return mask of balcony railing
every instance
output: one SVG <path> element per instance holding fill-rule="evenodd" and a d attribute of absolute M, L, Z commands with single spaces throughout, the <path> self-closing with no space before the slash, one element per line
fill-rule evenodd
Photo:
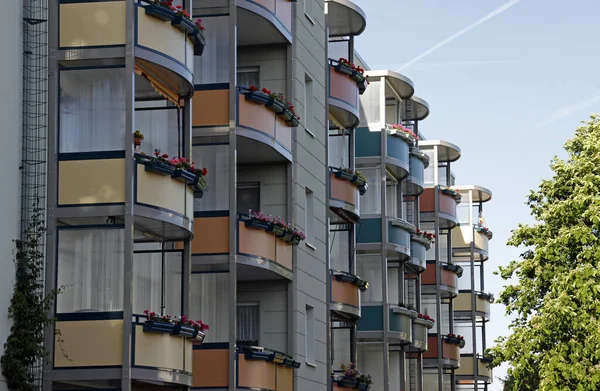
<path fill-rule="evenodd" d="M 423 354 L 424 366 L 429 368 L 438 366 L 438 358 L 441 358 L 443 368 L 450 369 L 458 368 L 460 359 L 460 346 L 455 343 L 449 342 L 446 337 L 442 337 L 442 352 L 440 353 L 438 349 L 438 335 L 428 335 L 428 350 Z"/>
<path fill-rule="evenodd" d="M 439 291 L 440 290 L 441 297 L 450 298 L 456 297 L 458 293 L 458 281 L 459 275 L 462 275 L 462 268 L 458 269 L 458 266 L 449 264 L 440 265 L 440 276 L 441 282 Z M 422 289 L 424 293 L 435 293 L 436 290 L 437 272 L 435 260 L 427 265 L 426 271 L 422 274 L 421 279 Z"/>
<path fill-rule="evenodd" d="M 368 289 L 368 283 L 359 277 L 349 273 L 331 270 L 331 298 L 330 309 L 336 313 L 339 317 L 354 321 L 361 317 L 360 300 L 360 296 L 359 292 Z"/>
<path fill-rule="evenodd" d="M 347 63 L 329 59 L 330 66 L 329 81 L 329 99 L 330 111 L 333 116 L 343 127 L 352 128 L 358 125 L 360 120 L 359 103 L 359 96 L 367 87 L 367 80 L 363 72 L 357 71 L 354 67 Z"/>
<path fill-rule="evenodd" d="M 420 197 L 420 206 L 421 220 L 425 222 L 430 222 L 434 220 L 434 213 L 436 210 L 435 193 L 438 192 L 439 196 L 439 207 L 437 211 L 440 218 L 440 228 L 451 228 L 457 225 L 457 203 L 459 202 L 457 197 L 444 191 L 444 189 L 432 188 L 427 188 Z"/>

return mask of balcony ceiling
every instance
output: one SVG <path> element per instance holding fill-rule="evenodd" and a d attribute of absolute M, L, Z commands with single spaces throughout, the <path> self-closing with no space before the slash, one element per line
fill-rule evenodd
<path fill-rule="evenodd" d="M 370 70 L 366 72 L 371 82 L 384 78 L 387 82 L 386 93 L 386 98 L 401 99 L 408 99 L 412 97 L 414 93 L 414 83 L 406 76 L 390 70 L 382 70 L 374 71 Z"/>
<path fill-rule="evenodd" d="M 464 185 L 460 186 L 454 186 L 455 189 L 464 196 L 464 195 L 468 196 L 469 190 L 473 191 L 473 202 L 486 202 L 491 200 L 492 196 L 492 192 L 489 190 L 483 187 L 475 185 Z"/>
<path fill-rule="evenodd" d="M 413 96 L 409 99 L 401 101 L 401 110 L 403 114 L 403 119 L 410 121 L 419 121 L 423 120 L 428 116 L 430 112 L 428 103 L 424 100 L 416 96 Z"/>
<path fill-rule="evenodd" d="M 459 147 L 451 143 L 445 141 L 439 140 L 419 140 L 419 149 L 424 150 L 433 150 L 436 145 L 438 148 L 438 162 L 454 162 L 458 160 L 461 156 L 461 151 Z"/>
<path fill-rule="evenodd" d="M 326 11 L 328 19 L 329 35 L 331 37 L 335 37 L 356 36 L 361 34 L 366 28 L 366 16 L 362 9 L 352 2 L 348 0 L 326 0 Z"/>

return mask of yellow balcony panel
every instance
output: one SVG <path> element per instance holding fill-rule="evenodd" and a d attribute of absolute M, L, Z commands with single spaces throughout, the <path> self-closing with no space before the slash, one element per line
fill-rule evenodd
<path fill-rule="evenodd" d="M 292 34 L 292 10 L 294 1 L 288 0 L 242 0 L 237 2 L 238 8 L 238 44 L 243 46 L 250 45 L 285 43 L 291 43 L 293 39 Z"/>
<path fill-rule="evenodd" d="M 345 179 L 336 177 L 336 173 L 332 172 L 330 173 L 329 202 L 331 211 L 346 221 L 352 223 L 360 223 L 359 200 L 359 190 L 355 183 Z"/>
<path fill-rule="evenodd" d="M 423 355 L 423 364 L 425 368 L 437 368 L 439 364 L 439 359 L 441 357 L 442 367 L 448 369 L 454 369 L 459 367 L 460 355 L 460 350 L 459 345 L 447 342 L 446 340 L 442 339 L 442 350 L 440 353 L 438 346 L 438 335 L 428 335 L 428 350 Z"/>
<path fill-rule="evenodd" d="M 125 1 L 105 1 L 107 2 L 71 3 L 64 3 L 59 6 L 60 17 L 59 36 L 59 44 L 61 48 L 78 48 L 108 46 L 125 45 L 126 36 L 125 32 L 126 26 L 125 13 Z"/>
<path fill-rule="evenodd" d="M 493 373 L 492 369 L 488 368 L 489 364 L 486 359 L 480 356 L 474 356 L 471 354 L 463 354 L 460 358 L 460 368 L 457 369 L 455 373 L 457 381 L 462 384 L 471 384 L 475 382 L 480 383 L 485 383 L 490 384 L 493 379 Z"/>
<path fill-rule="evenodd" d="M 88 160 L 73 160 L 59 161 L 58 166 L 59 175 L 58 180 L 58 206 L 87 206 L 125 203 L 125 159 L 90 159 Z"/>
<path fill-rule="evenodd" d="M 352 274 L 344 272 L 331 271 L 331 298 L 330 309 L 339 317 L 346 320 L 354 321 L 360 318 L 361 313 L 360 306 L 360 295 L 359 291 L 368 289 L 367 282 Z"/>
<path fill-rule="evenodd" d="M 458 226 L 452 229 L 452 240 L 453 256 L 462 258 L 469 259 L 472 251 L 475 258 L 474 259 L 478 261 L 485 261 L 489 259 L 488 252 L 488 238 L 485 234 L 478 232 L 471 226 L 467 224 Z M 473 244 L 473 248 L 471 248 L 471 243 Z"/>
<path fill-rule="evenodd" d="M 489 299 L 486 294 L 479 292 L 465 291 L 461 290 L 458 295 L 454 300 L 454 315 L 456 319 L 473 319 L 473 315 L 478 320 L 482 320 L 486 321 L 490 319 L 490 306 L 493 299 Z M 475 297 L 475 308 L 473 312 L 472 298 Z"/>
<path fill-rule="evenodd" d="M 441 297 L 450 298 L 456 297 L 458 293 L 458 275 L 453 271 L 446 269 L 444 265 L 440 265 L 440 285 L 439 289 Z M 431 294 L 436 292 L 437 271 L 435 262 L 428 263 L 426 270 L 421 276 L 422 292 Z"/>

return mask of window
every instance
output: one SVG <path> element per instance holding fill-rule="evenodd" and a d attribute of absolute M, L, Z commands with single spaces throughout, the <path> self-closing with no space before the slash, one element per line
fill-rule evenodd
<path fill-rule="evenodd" d="M 241 87 L 247 87 L 253 86 L 260 87 L 260 73 L 258 67 L 240 67 L 237 71 L 237 85 Z"/>
<path fill-rule="evenodd" d="M 310 22 L 314 24 L 315 23 L 313 19 L 314 11 L 314 6 L 315 0 L 304 0 L 304 12 L 307 17 L 310 21 Z"/>
<path fill-rule="evenodd" d="M 304 117 L 305 127 L 310 130 L 313 128 L 314 114 L 314 100 L 313 81 L 309 76 L 305 74 L 305 89 L 304 104 L 305 110 Z M 315 1 L 313 0 L 305 0 L 308 1 Z"/>
<path fill-rule="evenodd" d="M 350 258 L 349 247 L 351 230 L 349 224 L 339 223 L 332 223 L 329 230 L 330 240 L 330 263 L 331 269 L 341 271 L 350 272 Z"/>
<path fill-rule="evenodd" d="M 305 233 L 306 237 L 305 242 L 308 244 L 314 244 L 314 195 L 313 191 L 308 188 L 305 188 Z"/>
<path fill-rule="evenodd" d="M 57 287 L 65 287 L 64 292 L 57 296 L 57 313 L 84 312 L 98 312 L 123 311 L 123 276 L 124 244 L 123 229 L 110 228 L 86 229 L 73 229 L 59 229 L 58 238 L 58 264 Z"/>
<path fill-rule="evenodd" d="M 259 332 L 260 318 L 259 303 L 238 303 L 237 308 L 237 339 L 241 341 L 245 341 L 253 345 L 259 345 Z"/>
<path fill-rule="evenodd" d="M 237 213 L 247 213 L 251 210 L 255 212 L 260 212 L 260 183 L 256 182 L 251 183 L 239 183 L 237 187 Z"/>
<path fill-rule="evenodd" d="M 315 326 L 314 307 L 307 304 L 305 307 L 305 338 L 306 344 L 305 348 L 306 352 L 306 362 L 309 364 L 315 365 Z"/>

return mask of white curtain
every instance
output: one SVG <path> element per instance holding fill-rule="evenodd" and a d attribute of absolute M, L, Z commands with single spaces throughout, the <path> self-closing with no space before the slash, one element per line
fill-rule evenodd
<path fill-rule="evenodd" d="M 362 278 L 369 282 L 369 289 L 361 293 L 361 300 L 364 302 L 382 302 L 382 259 L 380 255 L 357 255 L 357 274 Z"/>
<path fill-rule="evenodd" d="M 92 311 L 121 311 L 123 307 L 123 269 L 124 241 L 122 229 L 70 229 L 66 230 L 59 230 L 58 241 L 58 265 L 57 286 L 65 290 L 57 296 L 57 312 L 62 313 Z"/>
<path fill-rule="evenodd" d="M 194 84 L 228 83 L 229 81 L 229 16 L 202 16 L 202 23 L 205 28 L 204 34 L 206 38 L 206 46 L 202 56 L 195 56 L 194 61 Z"/>
<path fill-rule="evenodd" d="M 208 171 L 206 178 L 207 183 L 209 187 L 209 191 L 204 194 L 203 198 L 195 200 L 195 211 L 206 211 L 229 210 L 229 145 L 197 145 L 193 147 L 193 158 L 198 168 L 206 167 Z"/>
<path fill-rule="evenodd" d="M 166 109 L 143 110 L 136 110 L 135 115 L 135 126 L 145 135 L 139 151 L 151 155 L 155 149 L 160 149 L 162 153 L 166 153 L 171 157 L 175 157 L 180 155 L 179 142 L 183 140 L 179 136 L 177 116 L 178 109 Z M 163 101 L 159 103 L 165 105 L 167 101 Z"/>
<path fill-rule="evenodd" d="M 361 215 L 376 214 L 381 214 L 381 168 L 363 168 L 361 171 L 368 181 L 368 191 L 361 197 L 360 210 Z"/>
<path fill-rule="evenodd" d="M 108 69 L 93 69 L 60 71 L 60 97 L 59 120 L 60 126 L 59 153 L 121 150 L 125 150 L 125 68 L 110 68 Z"/>
<path fill-rule="evenodd" d="M 258 304 L 238 304 L 237 309 L 237 339 L 245 341 L 259 341 L 260 309 Z"/>
<path fill-rule="evenodd" d="M 142 314 L 145 309 L 161 313 L 163 291 L 162 286 L 163 266 L 162 255 L 159 251 L 155 253 L 134 253 L 133 312 L 137 314 Z M 165 281 L 164 292 L 165 298 L 164 303 L 165 307 L 162 313 L 174 316 L 181 316 L 182 274 L 182 254 L 179 252 L 166 252 L 164 264 Z"/>
<path fill-rule="evenodd" d="M 228 324 L 229 310 L 228 302 L 229 294 L 228 273 L 193 273 L 192 276 L 190 306 L 190 317 L 195 320 L 201 320 L 209 325 L 210 329 L 206 337 L 205 342 L 229 342 L 229 322 Z"/>

